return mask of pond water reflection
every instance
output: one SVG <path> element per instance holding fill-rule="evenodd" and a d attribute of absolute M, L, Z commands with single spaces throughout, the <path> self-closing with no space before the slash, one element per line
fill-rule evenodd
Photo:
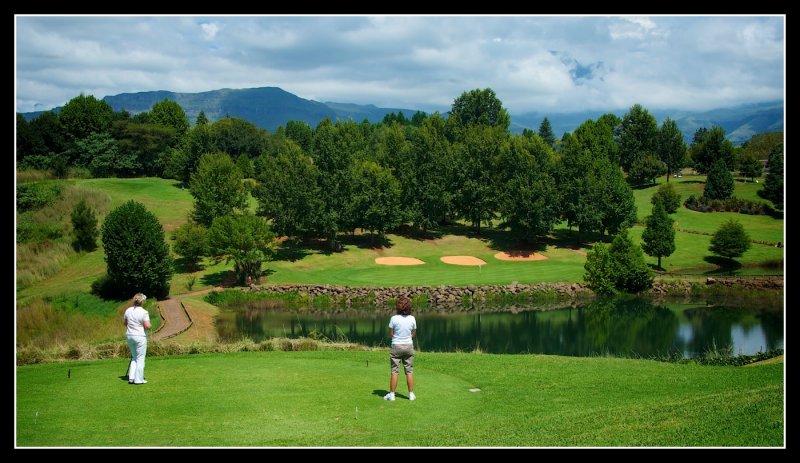
<path fill-rule="evenodd" d="M 680 353 L 686 358 L 698 356 L 710 350 L 730 348 L 733 355 L 750 354 L 776 348 L 783 348 L 783 316 L 780 310 L 750 309 L 715 306 L 668 304 L 659 306 L 641 298 L 607 301 L 598 301 L 578 307 L 541 311 L 533 308 L 515 313 L 498 311 L 439 312 L 433 311 L 415 313 L 418 325 L 418 348 L 427 351 L 480 351 L 488 353 L 536 353 L 575 356 L 588 356 L 602 354 L 649 357 Z M 318 336 L 372 346 L 385 346 L 389 343 L 387 326 L 391 311 L 352 310 L 336 313 L 328 311 L 283 311 L 258 307 L 252 301 L 247 308 L 221 312 L 217 320 L 217 328 L 221 341 L 233 341 L 247 337 L 257 342 L 272 337 L 289 337 Z"/>

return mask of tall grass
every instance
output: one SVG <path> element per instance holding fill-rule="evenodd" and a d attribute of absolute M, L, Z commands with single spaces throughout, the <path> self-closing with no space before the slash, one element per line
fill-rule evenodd
<path fill-rule="evenodd" d="M 18 216 L 18 226 L 28 227 L 33 240 L 17 244 L 17 284 L 20 289 L 54 275 L 71 262 L 77 254 L 71 247 L 72 230 L 71 213 L 77 203 L 83 199 L 90 208 L 95 211 L 99 225 L 109 209 L 110 199 L 107 193 L 92 188 L 70 185 L 63 187 L 60 197 L 52 204 L 34 211 L 29 211 Z"/>
<path fill-rule="evenodd" d="M 16 316 L 17 338 L 16 342 L 18 347 L 45 349 L 63 345 L 72 346 L 84 344 L 94 344 L 124 339 L 125 329 L 121 322 L 124 311 L 130 305 L 128 301 L 107 301 L 86 293 L 73 293 L 49 298 L 35 299 L 28 304 L 17 308 Z M 154 331 L 158 326 L 160 321 L 156 300 L 146 300 L 145 307 L 149 312 Z"/>
<path fill-rule="evenodd" d="M 51 171 L 36 169 L 25 169 L 21 170 L 16 170 L 16 180 L 18 184 L 34 182 L 53 179 L 55 178 Z"/>

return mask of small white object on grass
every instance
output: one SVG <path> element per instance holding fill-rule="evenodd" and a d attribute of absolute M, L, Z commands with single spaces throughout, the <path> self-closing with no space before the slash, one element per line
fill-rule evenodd
<path fill-rule="evenodd" d="M 479 392 L 482 390 L 478 388 L 471 388 L 470 387 L 469 392 Z"/>

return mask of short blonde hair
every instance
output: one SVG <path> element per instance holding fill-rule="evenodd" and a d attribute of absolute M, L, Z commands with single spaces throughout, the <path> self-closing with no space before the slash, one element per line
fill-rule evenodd
<path fill-rule="evenodd" d="M 133 302 L 134 306 L 142 306 L 145 300 L 146 300 L 146 296 L 142 293 L 137 293 L 133 298 Z"/>

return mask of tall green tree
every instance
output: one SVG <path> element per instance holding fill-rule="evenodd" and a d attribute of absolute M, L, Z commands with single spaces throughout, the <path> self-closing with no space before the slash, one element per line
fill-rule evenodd
<path fill-rule="evenodd" d="M 242 285 L 246 284 L 249 275 L 256 279 L 263 275 L 262 265 L 273 256 L 275 245 L 275 237 L 266 221 L 251 214 L 244 214 L 235 216 L 231 215 L 216 217 L 208 231 L 208 241 L 211 254 L 218 259 L 224 259 L 234 262 L 234 271 L 238 280 Z"/>
<path fill-rule="evenodd" d="M 159 298 L 167 297 L 169 290 L 169 283 L 173 274 L 173 262 L 169 252 L 169 248 L 165 240 L 163 228 L 154 214 L 146 209 L 143 204 L 130 200 L 113 210 L 106 216 L 101 231 L 101 238 L 106 255 L 107 273 L 119 297 L 128 297 L 137 292 L 154 295 Z"/>
<path fill-rule="evenodd" d="M 648 183 L 654 185 L 656 182 L 656 178 L 668 170 L 667 165 L 652 154 L 645 154 L 633 163 L 629 171 L 629 179 L 635 184 L 639 185 Z"/>
<path fill-rule="evenodd" d="M 708 174 L 704 190 L 704 196 L 713 199 L 726 199 L 732 196 L 735 186 L 734 180 L 732 175 L 725 164 L 723 160 L 719 159 L 712 166 Z"/>
<path fill-rule="evenodd" d="M 680 206 L 681 195 L 676 192 L 672 184 L 662 184 L 651 198 L 651 203 L 655 206 L 659 202 L 668 214 L 674 214 Z"/>
<path fill-rule="evenodd" d="M 202 109 L 198 114 L 195 122 L 195 126 L 204 125 L 208 125 L 209 121 L 206 115 Z"/>
<path fill-rule="evenodd" d="M 173 247 L 175 253 L 182 256 L 196 269 L 200 260 L 205 256 L 209 255 L 209 250 L 207 232 L 206 227 L 191 221 L 189 221 L 177 228 L 174 232 L 174 237 L 175 241 Z"/>
<path fill-rule="evenodd" d="M 192 174 L 196 171 L 202 155 L 215 152 L 214 145 L 214 139 L 209 125 L 205 124 L 199 124 L 192 128 L 188 133 L 186 145 L 183 149 L 184 153 L 182 157 L 184 163 L 181 169 L 181 174 L 180 178 L 184 183 L 188 184 Z"/>
<path fill-rule="evenodd" d="M 539 127 L 538 132 L 539 135 L 546 144 L 552 148 L 555 143 L 555 137 L 552 128 L 551 124 L 547 117 L 544 118 Z"/>
<path fill-rule="evenodd" d="M 85 251 L 90 252 L 95 250 L 97 246 L 96 241 L 98 234 L 98 229 L 97 227 L 98 221 L 94 212 L 86 203 L 85 199 L 81 199 L 74 208 L 71 214 L 71 220 L 73 228 L 74 237 L 73 246 L 77 251 Z"/>
<path fill-rule="evenodd" d="M 682 134 L 675 121 L 667 117 L 662 123 L 659 133 L 658 142 L 656 152 L 659 159 L 667 165 L 666 180 L 668 184 L 671 174 L 678 171 L 685 163 L 687 148 Z"/>
<path fill-rule="evenodd" d="M 256 159 L 255 166 L 256 177 L 258 182 L 253 194 L 258 203 L 257 214 L 270 221 L 272 230 L 278 234 L 293 237 L 305 237 L 311 235 L 320 229 L 319 223 L 323 212 L 323 195 L 320 189 L 320 173 L 313 161 L 297 144 L 290 140 L 283 149 L 274 156 L 264 154 Z"/>
<path fill-rule="evenodd" d="M 725 133 L 724 129 L 718 126 L 714 126 L 710 131 L 704 129 L 699 129 L 695 134 L 693 143 L 689 150 L 690 156 L 695 168 L 699 173 L 704 174 L 708 173 L 717 160 L 721 160 L 729 171 L 735 169 L 735 163 L 734 148 L 731 142 L 725 138 Z"/>
<path fill-rule="evenodd" d="M 495 93 L 490 87 L 483 89 L 475 89 L 464 93 L 454 100 L 449 115 L 460 127 L 466 127 L 470 125 L 479 125 L 493 127 L 500 127 L 504 130 L 507 130 L 510 124 L 510 116 Z"/>
<path fill-rule="evenodd" d="M 232 214 L 236 210 L 245 210 L 247 206 L 247 193 L 242 182 L 242 174 L 227 154 L 223 153 L 204 154 L 201 158 L 197 172 L 192 175 L 189 187 L 191 193 L 194 198 L 194 207 L 192 213 L 193 220 L 202 225 L 209 226 L 214 218 Z"/>
<path fill-rule="evenodd" d="M 251 158 L 258 156 L 266 145 L 266 138 L 268 134 L 250 122 L 242 119 L 230 117 L 226 117 L 215 122 L 210 126 L 212 139 L 216 150 L 226 153 L 235 158 L 244 153 L 248 154 Z"/>
<path fill-rule="evenodd" d="M 640 104 L 635 104 L 623 117 L 620 127 L 619 143 L 620 163 L 626 173 L 636 161 L 648 154 L 652 154 L 656 153 L 659 135 L 658 126 L 655 118 L 644 108 Z"/>
<path fill-rule="evenodd" d="M 357 225 L 373 232 L 377 231 L 379 236 L 383 236 L 386 230 L 396 227 L 401 223 L 402 219 L 400 203 L 401 193 L 400 183 L 392 174 L 390 170 L 382 167 L 372 161 L 362 161 L 357 163 L 355 167 L 353 187 L 352 191 L 351 216 L 357 218 Z"/>
<path fill-rule="evenodd" d="M 120 157 L 126 160 L 126 165 L 116 168 L 117 175 L 126 176 L 144 175 L 149 176 L 162 176 L 164 167 L 160 162 L 165 151 L 169 149 L 175 143 L 175 130 L 171 127 L 148 123 L 138 123 L 131 121 L 117 121 L 112 124 L 112 134 L 117 141 Z"/>
<path fill-rule="evenodd" d="M 103 100 L 98 100 L 92 95 L 86 96 L 82 94 L 67 102 L 59 113 L 58 117 L 61 124 L 64 128 L 67 136 L 70 142 L 82 139 L 93 133 L 100 133 L 108 131 L 113 115 L 113 110 L 111 106 Z"/>
<path fill-rule="evenodd" d="M 674 219 L 670 218 L 661 202 L 655 202 L 653 208 L 652 214 L 646 219 L 646 227 L 642 235 L 642 249 L 647 254 L 658 258 L 658 267 L 662 269 L 661 262 L 662 257 L 669 257 L 675 250 L 675 231 L 673 227 Z"/>
<path fill-rule="evenodd" d="M 609 118 L 601 118 L 596 122 L 591 119 L 589 119 L 576 128 L 572 135 L 575 141 L 579 144 L 582 149 L 587 150 L 593 158 L 597 158 L 604 157 L 608 159 L 614 164 L 619 166 L 619 148 L 614 137 L 613 126 L 609 125 Z"/>
<path fill-rule="evenodd" d="M 586 222 L 586 229 L 599 232 L 601 236 L 607 231 L 611 235 L 615 235 L 636 222 L 637 210 L 635 203 L 633 192 L 620 169 L 604 157 L 593 161 L 588 177 L 589 196 L 585 199 L 589 201 L 584 208 L 583 218 Z"/>
<path fill-rule="evenodd" d="M 763 173 L 763 165 L 756 152 L 752 151 L 742 150 L 741 154 L 739 157 L 738 163 L 740 175 L 744 177 L 749 177 L 753 181 Z"/>
<path fill-rule="evenodd" d="M 406 218 L 416 227 L 424 231 L 438 226 L 452 210 L 456 189 L 454 170 L 456 164 L 453 160 L 452 150 L 446 135 L 446 120 L 437 112 L 422 121 L 419 129 L 411 133 L 409 158 L 413 175 L 413 183 L 404 175 L 397 176 L 403 191 L 402 202 L 406 212 Z"/>
<path fill-rule="evenodd" d="M 473 229 L 479 232 L 482 222 L 490 226 L 497 206 L 497 186 L 494 173 L 496 169 L 495 164 L 507 136 L 506 132 L 502 127 L 478 126 L 471 126 L 463 132 L 463 140 L 452 145 L 456 163 L 454 167 L 458 181 L 457 192 L 454 204 L 457 213 L 463 218 L 471 223 Z"/>
<path fill-rule="evenodd" d="M 774 148 L 771 154 L 767 165 L 768 173 L 765 180 L 763 189 L 759 192 L 761 196 L 771 201 L 777 208 L 782 210 L 784 206 L 784 173 L 783 150 L 783 143 Z"/>
<path fill-rule="evenodd" d="M 729 220 L 721 225 L 712 237 L 709 251 L 715 254 L 729 259 L 729 265 L 733 266 L 733 258 L 742 256 L 751 246 L 750 238 L 740 223 L 733 220 Z"/>
<path fill-rule="evenodd" d="M 177 141 L 183 140 L 189 129 L 189 121 L 182 107 L 176 102 L 166 98 L 154 104 L 150 112 L 150 123 L 171 127 L 175 132 Z"/>
<path fill-rule="evenodd" d="M 612 242 L 609 252 L 612 260 L 612 272 L 615 277 L 615 285 L 617 289 L 630 293 L 637 293 L 652 287 L 653 277 L 653 273 L 646 265 L 641 247 L 633 243 L 629 237 L 627 229 L 623 229 L 617 234 Z"/>
<path fill-rule="evenodd" d="M 499 195 L 498 208 L 500 213 L 505 219 L 506 224 L 520 239 L 534 243 L 539 237 L 548 235 L 559 219 L 558 193 L 552 174 L 553 169 L 551 148 L 539 137 L 526 137 L 514 136 L 507 143 L 500 156 L 498 191 Z"/>
<path fill-rule="evenodd" d="M 302 121 L 291 120 L 286 122 L 286 127 L 285 131 L 286 137 L 294 141 L 306 154 L 310 153 L 313 146 L 313 130 L 306 122 Z"/>

